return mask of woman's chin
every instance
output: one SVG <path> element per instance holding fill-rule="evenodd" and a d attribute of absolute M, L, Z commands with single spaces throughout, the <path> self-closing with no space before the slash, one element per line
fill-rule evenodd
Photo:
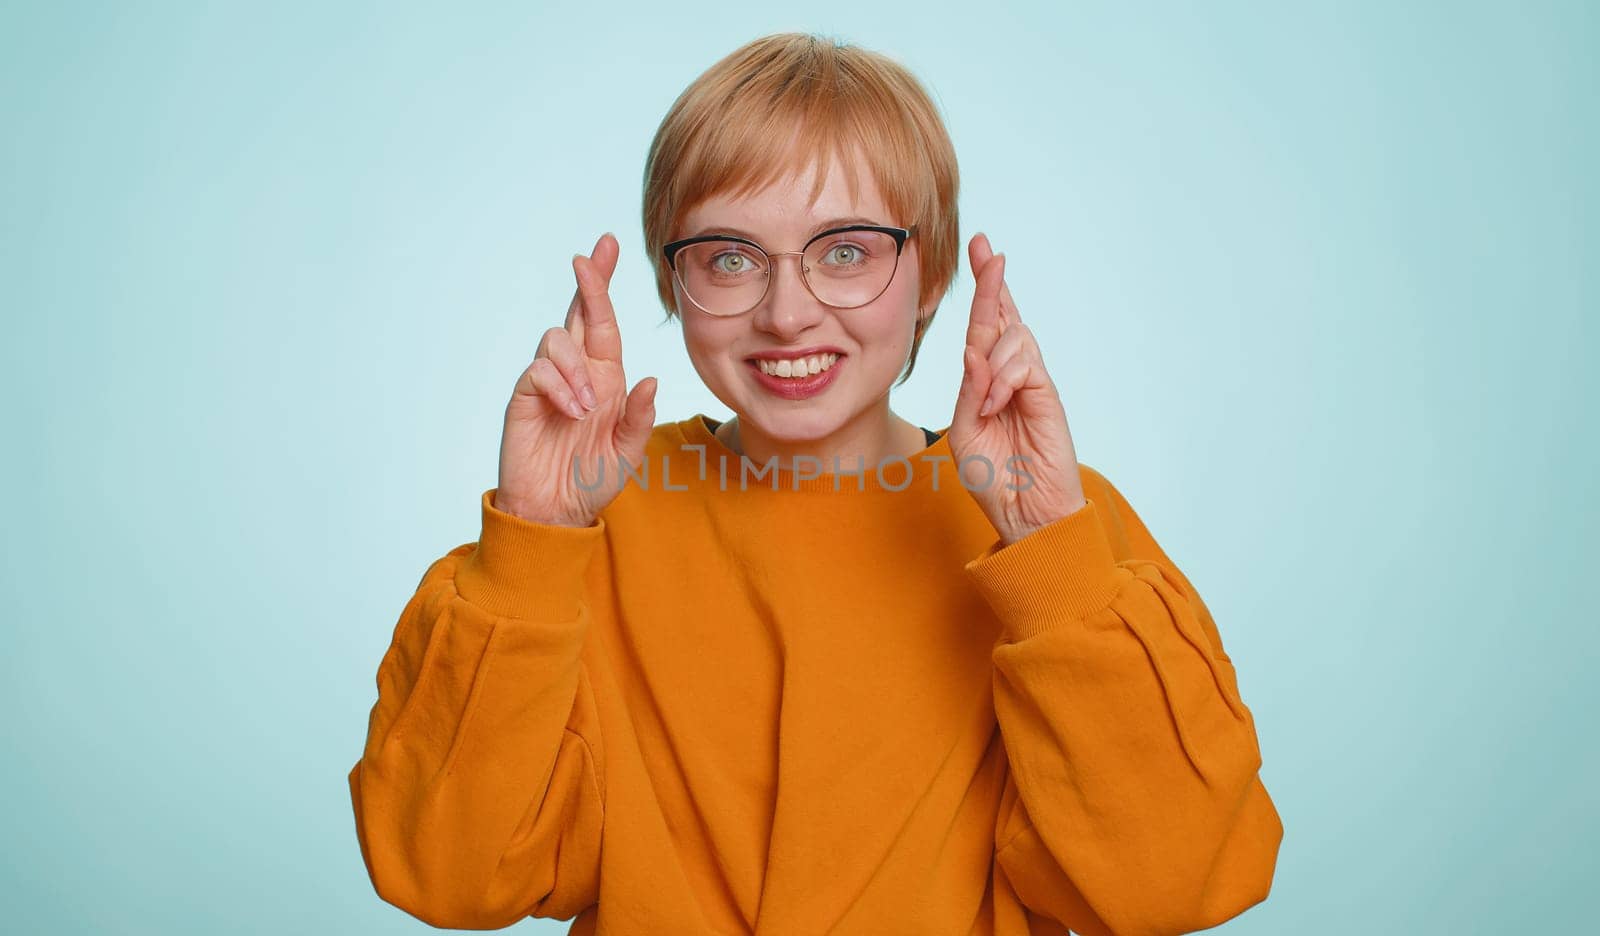
<path fill-rule="evenodd" d="M 768 405 L 739 412 L 740 424 L 752 426 L 774 441 L 792 443 L 809 442 L 828 437 L 840 428 L 842 420 L 822 403 L 798 402 L 775 407 Z"/>

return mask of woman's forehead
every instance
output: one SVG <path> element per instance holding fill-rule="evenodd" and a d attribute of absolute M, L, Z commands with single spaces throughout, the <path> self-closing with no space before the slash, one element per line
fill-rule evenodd
<path fill-rule="evenodd" d="M 815 163 L 801 171 L 785 175 L 756 191 L 739 194 L 725 192 L 708 197 L 684 214 L 678 226 L 685 236 L 696 236 L 709 227 L 734 229 L 774 237 L 803 237 L 831 226 L 830 222 L 889 224 L 900 224 L 900 219 L 891 218 L 871 171 L 867 167 L 858 165 L 856 191 L 853 198 L 847 179 L 835 160 L 814 202 L 810 199 L 815 179 Z"/>

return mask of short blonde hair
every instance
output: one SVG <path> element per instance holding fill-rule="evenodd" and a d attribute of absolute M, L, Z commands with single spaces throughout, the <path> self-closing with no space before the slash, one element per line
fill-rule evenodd
<path fill-rule="evenodd" d="M 909 377 L 934 310 L 956 278 L 960 248 L 957 204 L 958 170 L 953 146 L 937 109 L 924 87 L 905 67 L 882 54 L 810 34 L 784 32 L 750 41 L 707 69 L 674 102 L 652 140 L 644 172 L 643 221 L 646 248 L 655 271 L 658 291 L 669 318 L 677 314 L 671 271 L 661 255 L 687 211 L 715 195 L 743 196 L 815 163 L 819 168 L 810 198 L 815 203 L 832 159 L 838 157 L 853 199 L 860 188 L 851 150 L 860 151 L 897 223 L 914 227 L 920 265 L 918 309 L 929 311 L 916 325 L 911 353 L 899 383 Z"/>

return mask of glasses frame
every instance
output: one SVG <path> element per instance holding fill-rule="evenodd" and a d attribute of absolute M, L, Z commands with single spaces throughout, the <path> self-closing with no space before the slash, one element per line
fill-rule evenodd
<path fill-rule="evenodd" d="M 860 224 L 832 228 L 813 235 L 799 251 L 771 252 L 753 240 L 732 234 L 709 234 L 679 240 L 666 244 L 662 249 L 664 258 L 685 297 L 700 311 L 717 318 L 731 318 L 747 314 L 761 304 L 770 290 L 776 258 L 787 256 L 801 256 L 801 279 L 808 292 L 818 301 L 831 308 L 854 309 L 870 304 L 885 293 L 898 273 L 898 265 L 906 243 L 916 233 L 917 225 L 906 227 Z M 881 290 L 870 299 L 854 305 L 842 306 L 829 303 L 817 296 L 809 280 L 809 268 L 803 263 L 805 254 L 811 245 L 826 237 L 856 231 L 865 231 L 881 233 L 892 237 L 896 244 L 895 267 Z M 710 312 L 691 295 L 676 266 L 676 257 L 686 246 L 713 241 L 735 242 L 754 248 L 766 258 L 766 274 L 762 294 L 748 307 L 739 313 L 719 314 Z"/>

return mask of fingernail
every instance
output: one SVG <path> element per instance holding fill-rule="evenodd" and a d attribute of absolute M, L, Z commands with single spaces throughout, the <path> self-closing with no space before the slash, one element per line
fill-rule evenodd
<path fill-rule="evenodd" d="M 585 385 L 580 392 L 580 396 L 586 407 L 593 409 L 597 404 L 597 400 L 594 392 L 591 387 Z"/>
<path fill-rule="evenodd" d="M 993 403 L 992 397 L 985 401 L 980 409 L 979 414 L 981 416 L 986 416 L 989 412 Z"/>

